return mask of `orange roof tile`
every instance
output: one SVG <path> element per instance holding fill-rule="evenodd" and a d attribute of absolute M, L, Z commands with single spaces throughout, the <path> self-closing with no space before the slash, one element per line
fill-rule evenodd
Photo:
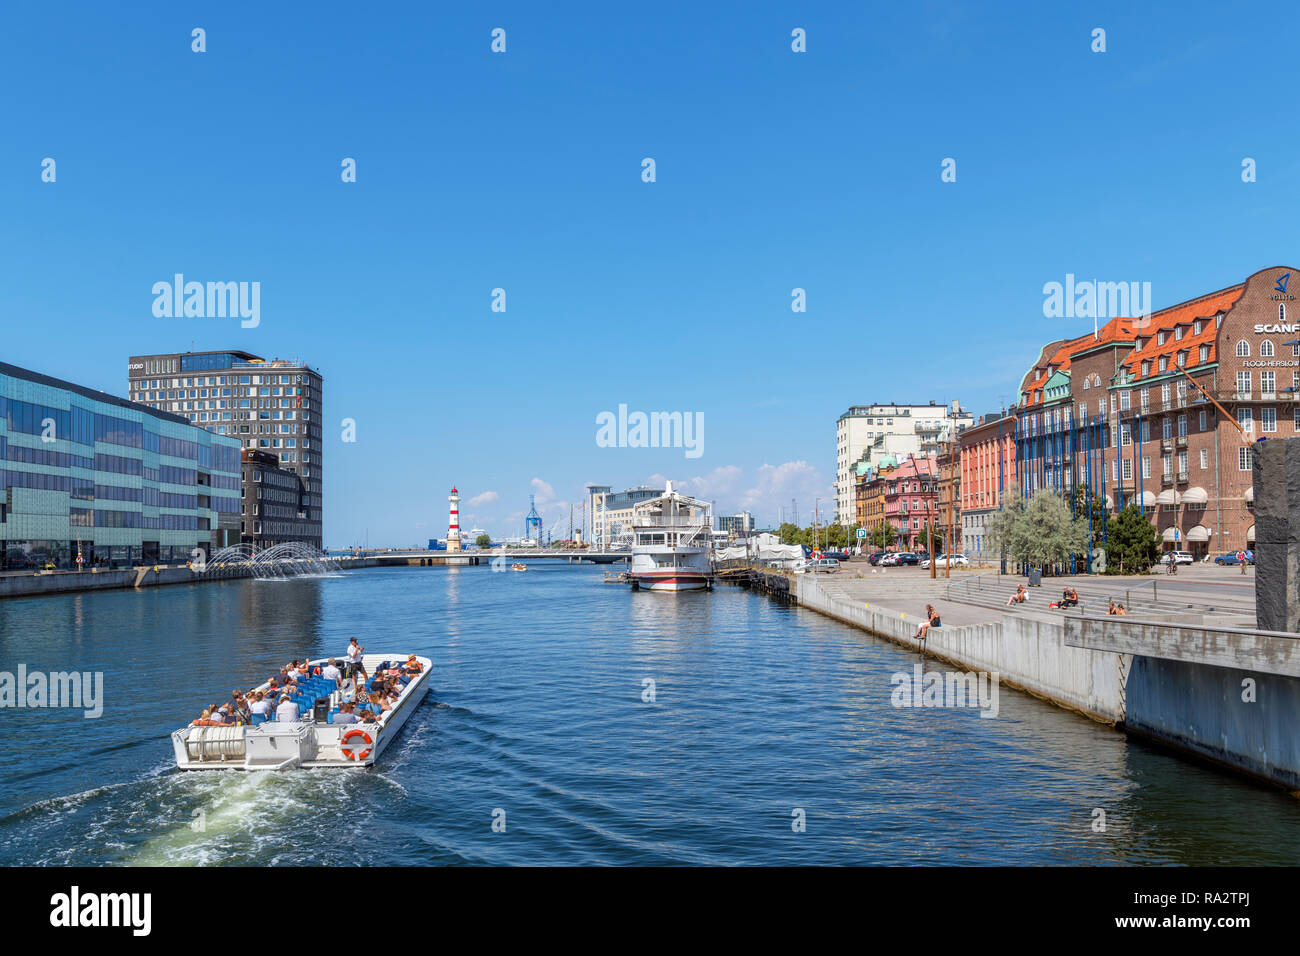
<path fill-rule="evenodd" d="M 1141 368 L 1142 362 L 1151 362 L 1147 377 L 1164 374 L 1159 369 L 1159 357 L 1174 358 L 1178 352 L 1186 350 L 1188 354 L 1186 365 L 1190 368 L 1200 364 L 1199 345 L 1209 345 L 1207 362 L 1216 362 L 1215 345 L 1217 325 L 1213 318 L 1219 313 L 1230 309 L 1240 296 L 1244 288 L 1242 284 L 1197 298 L 1152 314 L 1138 331 L 1138 337 L 1143 340 L 1141 349 L 1135 349 L 1122 364 L 1135 380 L 1142 380 Z M 1173 333 L 1178 326 L 1190 326 L 1197 318 L 1208 319 L 1199 334 L 1193 334 L 1189 328 L 1180 340 Z M 1170 333 L 1162 346 L 1157 344 L 1161 331 Z"/>

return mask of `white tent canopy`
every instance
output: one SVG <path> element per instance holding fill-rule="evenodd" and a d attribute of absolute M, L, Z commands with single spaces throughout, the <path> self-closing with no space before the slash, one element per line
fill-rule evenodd
<path fill-rule="evenodd" d="M 1254 491 L 1253 486 L 1245 491 L 1244 499 L 1248 503 L 1254 503 Z"/>
<path fill-rule="evenodd" d="M 1208 494 L 1206 490 L 1199 486 L 1194 486 L 1187 489 L 1182 496 L 1182 502 L 1185 504 L 1206 504 L 1208 501 Z"/>
<path fill-rule="evenodd" d="M 1156 499 L 1156 504 L 1163 505 L 1177 505 L 1180 499 L 1178 493 L 1172 489 L 1166 489 L 1159 494 Z"/>
<path fill-rule="evenodd" d="M 1164 542 L 1175 542 L 1178 529 L 1174 527 L 1169 527 L 1164 530 L 1162 537 Z"/>
<path fill-rule="evenodd" d="M 1203 526 L 1197 525 L 1190 529 L 1187 533 L 1185 537 L 1188 542 L 1208 542 L 1210 539 L 1210 530 Z"/>
<path fill-rule="evenodd" d="M 1156 506 L 1156 496 L 1153 492 L 1144 490 L 1141 494 L 1140 499 L 1141 507 L 1148 508 Z"/>
<path fill-rule="evenodd" d="M 1256 532 L 1255 527 L 1256 526 L 1252 525 L 1247 532 L 1246 536 L 1247 542 L 1255 542 Z"/>

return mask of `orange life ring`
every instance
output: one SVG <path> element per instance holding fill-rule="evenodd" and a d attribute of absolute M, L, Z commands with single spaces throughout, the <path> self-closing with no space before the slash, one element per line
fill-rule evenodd
<path fill-rule="evenodd" d="M 344 734 L 340 745 L 343 753 L 351 760 L 364 760 L 370 755 L 371 751 L 372 739 L 367 732 L 359 729 L 352 729 Z M 367 748 L 358 754 L 354 750 L 349 748 L 348 741 L 355 736 L 360 736 L 364 741 Z"/>

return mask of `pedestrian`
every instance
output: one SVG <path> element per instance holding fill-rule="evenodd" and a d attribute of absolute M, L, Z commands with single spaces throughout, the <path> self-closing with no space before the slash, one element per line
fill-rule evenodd
<path fill-rule="evenodd" d="M 1244 550 L 1239 550 L 1236 556 L 1241 568 L 1241 574 L 1246 575 L 1247 557 Z"/>

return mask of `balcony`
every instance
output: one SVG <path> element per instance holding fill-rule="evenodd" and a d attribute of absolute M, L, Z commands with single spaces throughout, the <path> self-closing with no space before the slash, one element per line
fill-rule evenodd
<path fill-rule="evenodd" d="M 1166 437 L 1162 439 L 1161 444 L 1162 450 L 1167 451 L 1172 451 L 1173 446 L 1172 442 L 1172 438 Z"/>
<path fill-rule="evenodd" d="M 1187 445 L 1187 435 L 1179 435 L 1176 439 L 1176 443 L 1177 447 L 1181 448 L 1185 448 Z"/>
<path fill-rule="evenodd" d="M 1161 482 L 1162 486 L 1172 486 L 1174 478 L 1172 474 L 1165 473 L 1161 478 Z"/>
<path fill-rule="evenodd" d="M 1177 474 L 1177 484 L 1187 484 L 1189 479 L 1189 473 L 1186 471 L 1179 471 Z"/>

